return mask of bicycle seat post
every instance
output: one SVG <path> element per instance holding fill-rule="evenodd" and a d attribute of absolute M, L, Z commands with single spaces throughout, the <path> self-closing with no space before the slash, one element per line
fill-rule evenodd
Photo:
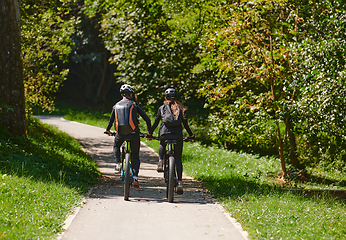
<path fill-rule="evenodd" d="M 129 153 L 130 147 L 130 140 L 128 139 L 125 140 L 126 144 L 126 153 Z"/>
<path fill-rule="evenodd" d="M 167 140 L 165 141 L 168 145 L 168 154 L 172 154 L 173 152 L 173 147 L 172 146 L 177 143 L 177 140 Z"/>

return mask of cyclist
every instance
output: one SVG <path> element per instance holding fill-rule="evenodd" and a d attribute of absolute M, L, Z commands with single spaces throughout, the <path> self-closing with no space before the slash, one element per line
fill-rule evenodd
<path fill-rule="evenodd" d="M 139 188 L 138 180 L 138 176 L 140 164 L 139 153 L 140 147 L 140 143 L 139 126 L 138 128 L 139 121 L 137 117 L 137 112 L 145 121 L 147 126 L 148 132 L 151 127 L 151 122 L 149 118 L 142 108 L 133 100 L 134 96 L 134 91 L 133 87 L 127 84 L 123 84 L 120 89 L 121 96 L 123 97 L 121 101 L 118 102 L 113 106 L 111 114 L 108 125 L 105 132 L 109 135 L 111 134 L 110 130 L 113 124 L 115 129 L 117 132 L 114 139 L 114 145 L 113 149 L 116 165 L 115 170 L 116 174 L 120 172 L 120 148 L 122 144 L 126 139 L 130 140 L 130 145 L 132 157 L 133 182 L 132 184 L 134 188 Z"/>
<path fill-rule="evenodd" d="M 159 130 L 160 143 L 159 148 L 159 161 L 157 169 L 158 173 L 163 171 L 163 159 L 165 154 L 166 144 L 165 140 L 170 139 L 177 140 L 174 150 L 177 174 L 178 179 L 177 194 L 183 194 L 182 179 L 183 166 L 182 163 L 183 139 L 183 131 L 182 124 L 183 124 L 190 137 L 189 136 L 190 141 L 194 141 L 194 136 L 189 126 L 186 118 L 185 113 L 186 108 L 176 99 L 176 90 L 172 88 L 168 88 L 164 93 L 165 97 L 164 104 L 159 107 L 154 124 L 149 132 L 151 136 L 161 120 L 162 121 Z M 168 120 L 167 121 L 169 113 L 174 115 L 174 121 L 170 120 L 170 124 Z M 152 139 L 149 137 L 147 138 L 150 140 Z"/>

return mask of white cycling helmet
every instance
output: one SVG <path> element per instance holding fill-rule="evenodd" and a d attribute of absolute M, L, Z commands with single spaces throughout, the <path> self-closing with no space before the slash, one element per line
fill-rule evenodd
<path fill-rule="evenodd" d="M 123 84 L 125 85 L 122 85 L 120 89 L 120 93 L 134 93 L 134 91 L 133 87 L 127 84 Z"/>

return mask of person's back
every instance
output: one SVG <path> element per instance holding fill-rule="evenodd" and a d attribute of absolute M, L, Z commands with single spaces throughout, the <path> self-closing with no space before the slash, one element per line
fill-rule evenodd
<path fill-rule="evenodd" d="M 130 134 L 132 132 L 138 130 L 137 110 L 137 107 L 135 102 L 125 97 L 124 98 L 113 106 L 113 108 L 116 114 L 115 127 L 116 130 L 119 134 L 124 135 Z"/>

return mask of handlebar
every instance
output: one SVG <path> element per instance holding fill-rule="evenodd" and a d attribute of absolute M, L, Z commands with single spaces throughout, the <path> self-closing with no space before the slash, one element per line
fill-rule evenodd
<path fill-rule="evenodd" d="M 106 131 L 103 133 L 110 136 L 115 136 L 116 134 L 116 132 L 110 132 L 110 134 Z"/>
<path fill-rule="evenodd" d="M 183 138 L 183 141 L 186 142 L 191 142 L 195 140 L 195 139 L 194 135 L 193 137 L 187 137 Z"/>
<path fill-rule="evenodd" d="M 139 133 L 140 137 L 144 138 L 145 137 L 149 139 L 160 140 L 160 137 L 156 136 L 152 136 L 145 133 L 141 133 L 141 132 Z M 195 140 L 195 137 L 186 137 L 182 139 L 184 140 L 182 141 L 186 142 L 190 142 Z M 105 131 L 104 134 L 106 134 L 110 136 L 115 136 L 116 134 L 116 132 L 110 132 L 110 135 L 109 132 Z"/>
<path fill-rule="evenodd" d="M 187 142 L 194 141 L 195 138 L 193 137 L 186 137 L 182 139 L 184 140 L 182 141 Z M 160 140 L 160 137 L 156 136 L 152 136 L 148 137 L 147 135 L 147 138 L 151 138 L 155 140 Z"/>
<path fill-rule="evenodd" d="M 111 132 L 110 130 L 110 134 L 106 131 L 103 133 L 110 136 L 115 136 L 116 134 L 116 132 Z M 148 136 L 146 135 L 148 134 L 143 133 L 142 134 L 140 131 L 139 136 L 143 138 Z"/>

